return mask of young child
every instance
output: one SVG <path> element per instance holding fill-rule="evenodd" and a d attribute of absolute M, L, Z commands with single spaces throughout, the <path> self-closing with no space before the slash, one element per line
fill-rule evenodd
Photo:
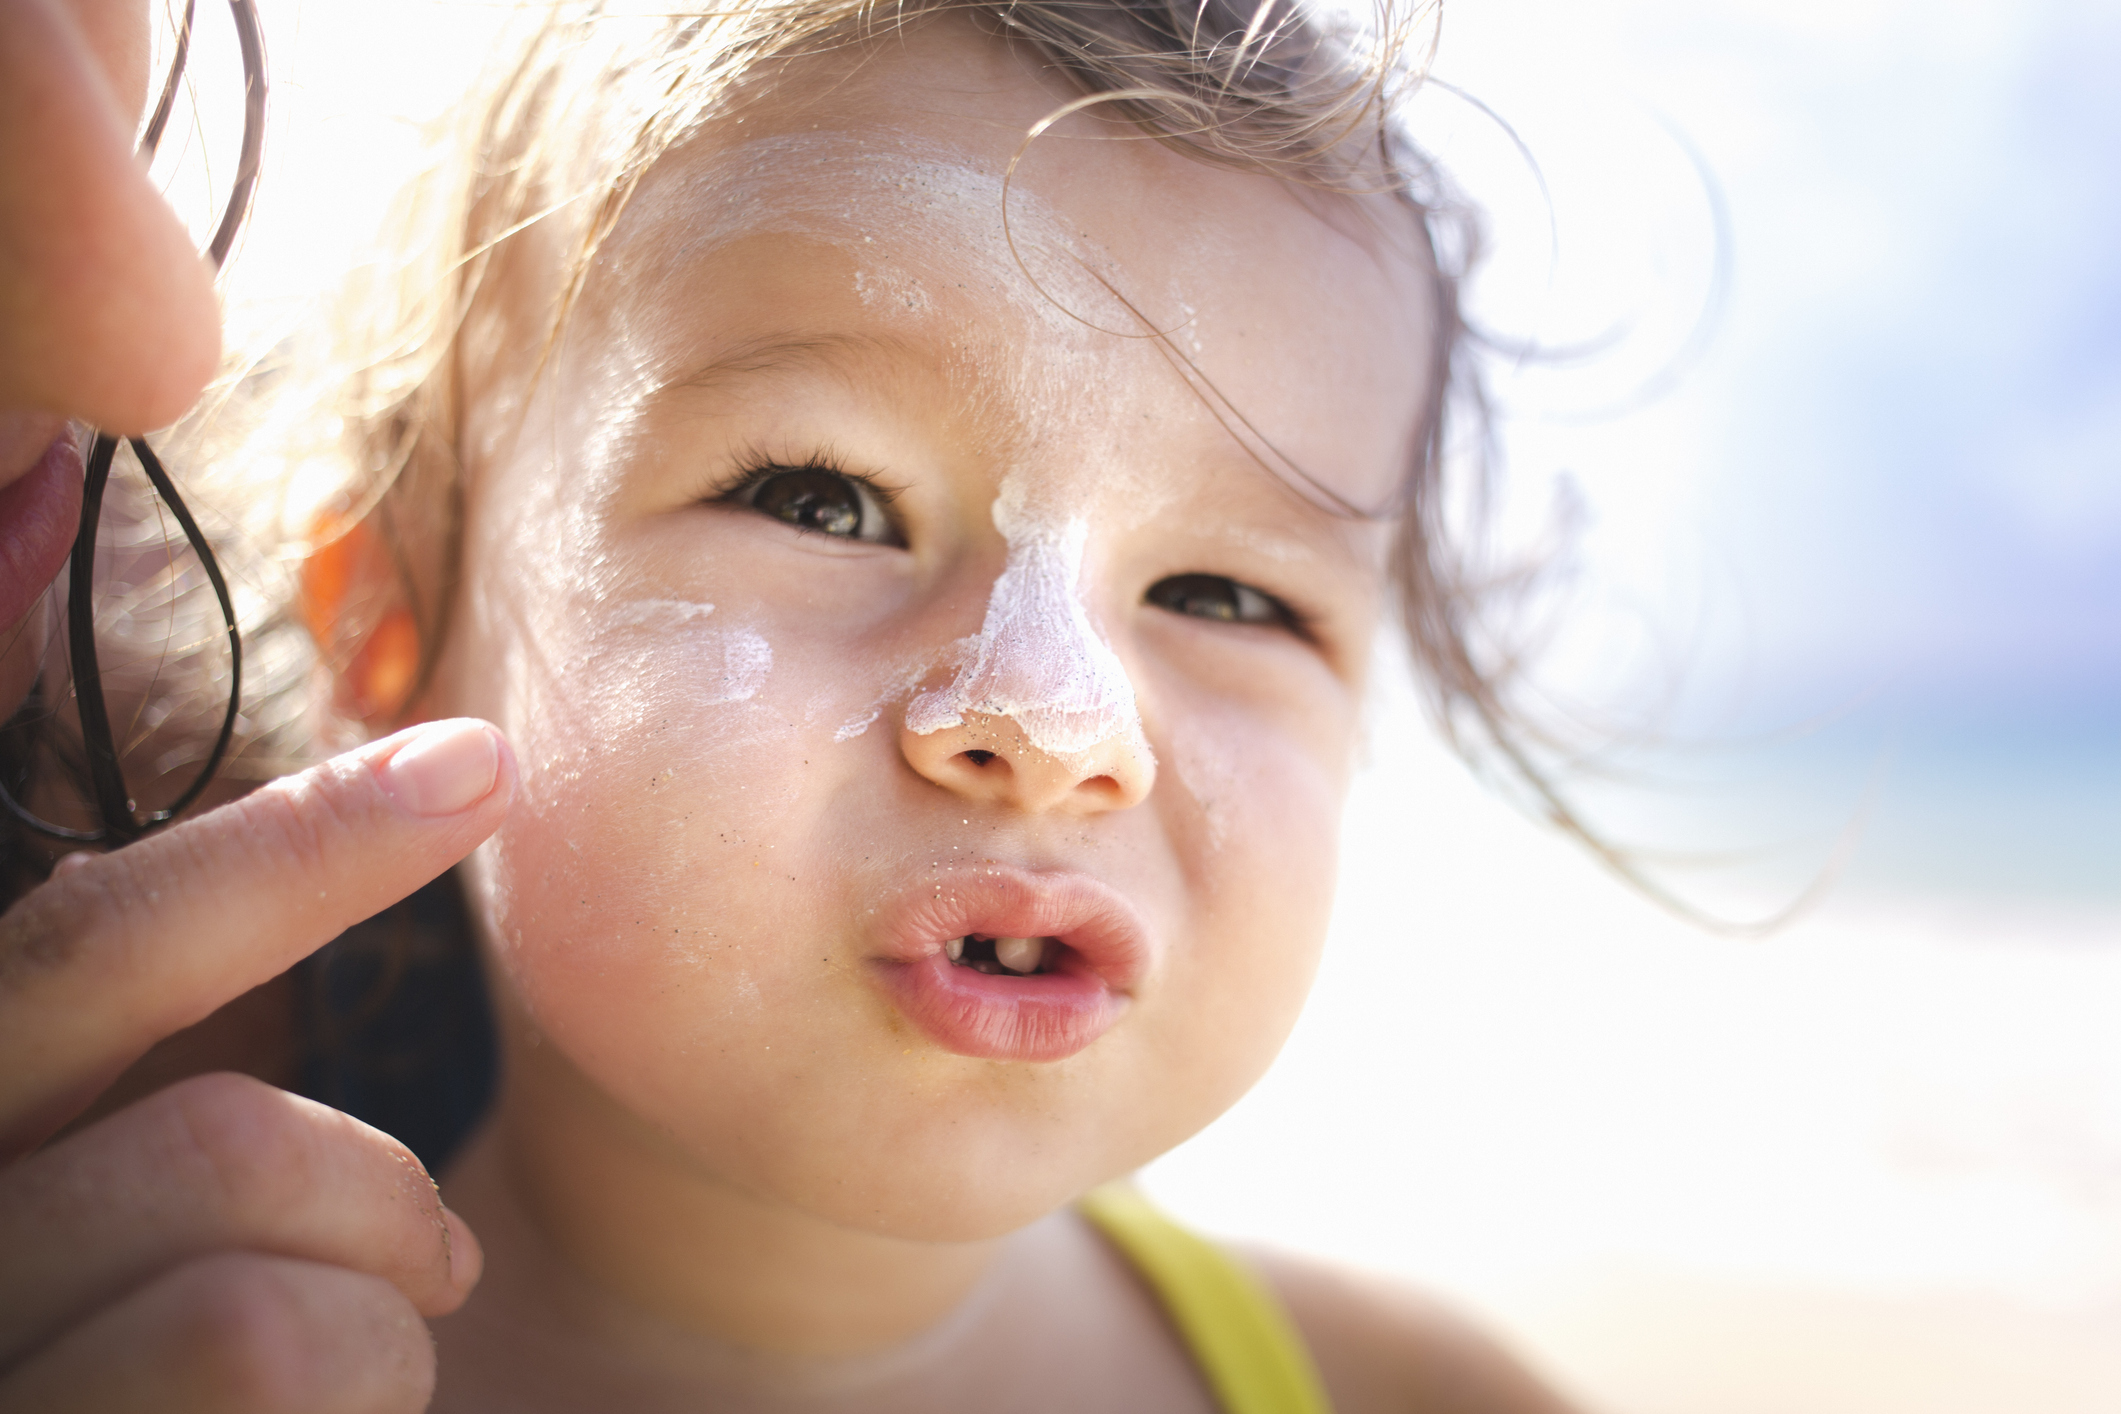
<path fill-rule="evenodd" d="M 339 672 L 340 704 L 378 732 L 404 718 L 484 717 L 514 744 L 522 787 L 507 823 L 461 871 L 499 1025 L 500 1095 L 442 1185 L 484 1246 L 485 1277 L 461 1312 L 438 1321 L 438 1410 L 1561 1410 L 1561 1402 L 1479 1336 L 1398 1288 L 1277 1255 L 1226 1253 L 1179 1232 L 1115 1184 L 1213 1119 L 1260 1077 L 1294 1022 L 1318 957 L 1375 634 L 1400 607 L 1446 695 L 1487 702 L 1465 656 L 1437 503 L 1442 410 L 1459 326 L 1390 105 L 1400 81 L 1287 8 L 1069 0 L 967 6 L 756 3 L 669 20 L 555 15 L 484 110 L 463 160 L 451 286 L 424 344 L 367 376 L 361 481 L 309 574 L 309 617 Z"/>

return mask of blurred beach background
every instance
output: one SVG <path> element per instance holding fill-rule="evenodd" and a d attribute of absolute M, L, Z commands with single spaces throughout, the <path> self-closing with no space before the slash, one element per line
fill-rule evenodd
<path fill-rule="evenodd" d="M 1838 869 L 1824 897 L 1764 939 L 1725 937 L 1683 923 L 1499 801 L 1432 741 L 1399 681 L 1381 691 L 1373 755 L 1350 810 L 1340 908 L 1314 1000 L 1275 1073 L 1228 1117 L 1150 1171 L 1149 1187 L 1195 1221 L 1406 1273 L 1483 1311 L 1596 1408 L 1645 1414 L 2079 1414 L 2121 1409 L 2121 156 L 2121 8 L 2062 0 L 2007 6 L 1898 0 L 1464 0 L 1447 6 L 1436 72 L 1494 114 L 1433 94 L 1420 133 L 1493 218 L 1494 260 L 1471 306 L 1498 333 L 1597 353 L 1501 368 L 1495 380 L 1514 507 L 1530 523 L 1559 495 L 1581 505 L 1582 542 L 1547 672 L 1552 700 L 1633 739 L 1577 781 L 1590 814 L 1682 899 L 1726 921 L 1765 918 Z"/>
<path fill-rule="evenodd" d="M 1691 907 L 1728 922 L 1769 917 L 1831 871 L 1833 886 L 1765 938 L 1695 927 L 1484 787 L 1427 729 L 1401 668 L 1380 672 L 1369 757 L 1350 806 L 1340 904 L 1314 1000 L 1275 1071 L 1226 1118 L 1145 1173 L 1146 1187 L 1191 1222 L 1399 1273 L 1475 1309 L 1596 1409 L 1622 1414 L 2074 1414 L 2121 1409 L 2121 168 L 2121 11 L 2093 0 L 1609 0 L 1451 0 L 1418 133 L 1490 216 L 1493 254 L 1470 309 L 1496 335 L 1575 355 L 1494 361 L 1509 522 L 1531 541 L 1556 507 L 1574 508 L 1578 548 L 1553 579 L 1554 640 L 1540 684 L 1555 708 L 1615 742 L 1573 779 L 1590 816 Z M 260 0 L 276 84 L 267 171 L 232 291 L 233 337 L 258 345 L 312 317 L 321 278 L 359 258 L 384 201 L 421 156 L 421 124 L 476 69 L 499 8 L 466 0 Z M 180 202 L 226 172 L 234 81 L 225 14 L 201 5 L 201 130 L 175 141 Z"/>

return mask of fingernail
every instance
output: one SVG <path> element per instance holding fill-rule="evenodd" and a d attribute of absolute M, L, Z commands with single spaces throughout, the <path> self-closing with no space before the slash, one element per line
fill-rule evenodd
<path fill-rule="evenodd" d="M 476 1282 L 483 1268 L 483 1253 L 477 1239 L 463 1219 L 444 1205 L 442 1215 L 448 1235 L 449 1278 L 452 1286 L 461 1290 Z"/>
<path fill-rule="evenodd" d="M 386 791 L 401 805 L 416 816 L 437 817 L 458 813 L 483 799 L 495 788 L 500 760 L 493 732 L 483 722 L 461 719 L 429 725 L 391 755 L 381 772 Z"/>

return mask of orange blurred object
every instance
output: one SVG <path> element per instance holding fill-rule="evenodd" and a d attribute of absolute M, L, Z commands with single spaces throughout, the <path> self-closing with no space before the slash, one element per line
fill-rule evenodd
<path fill-rule="evenodd" d="M 300 570 L 300 611 L 303 623 L 338 678 L 344 704 L 363 721 L 393 720 L 403 711 L 417 684 L 420 664 L 420 639 L 417 621 L 404 603 L 392 603 L 369 623 L 363 615 L 348 613 L 355 595 L 381 594 L 395 581 L 386 550 L 366 519 L 343 526 L 324 516 L 312 534 L 313 547 Z"/>

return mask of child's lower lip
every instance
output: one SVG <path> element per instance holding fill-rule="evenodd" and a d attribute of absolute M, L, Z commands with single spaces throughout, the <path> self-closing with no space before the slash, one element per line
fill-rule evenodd
<path fill-rule="evenodd" d="M 74 540 L 80 511 L 81 462 L 71 437 L 61 434 L 31 469 L 0 489 L 0 632 L 12 627 L 41 596 L 63 564 Z"/>
<path fill-rule="evenodd" d="M 1109 1029 L 1127 1003 L 1091 971 L 1066 969 L 1026 976 L 988 974 L 950 963 L 940 952 L 912 960 L 888 960 L 877 963 L 884 985 L 903 1013 L 936 1043 L 958 1054 L 986 1059 L 1053 1062 L 1083 1051 Z"/>

